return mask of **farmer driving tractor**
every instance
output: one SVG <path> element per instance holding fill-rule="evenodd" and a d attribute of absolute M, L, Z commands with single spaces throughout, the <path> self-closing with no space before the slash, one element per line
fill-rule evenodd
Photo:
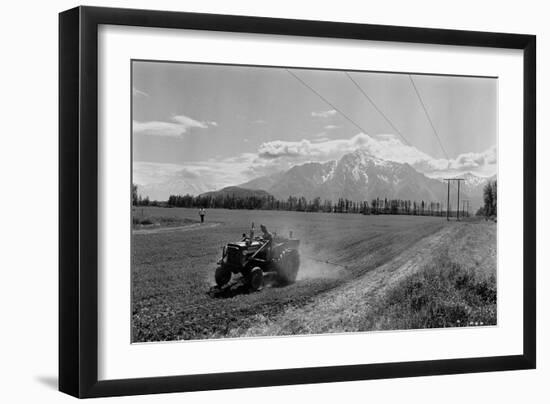
<path fill-rule="evenodd" d="M 274 274 L 280 284 L 290 284 L 295 282 L 300 263 L 298 248 L 299 239 L 281 237 L 274 233 L 270 233 L 265 225 L 260 225 L 261 237 L 254 237 L 254 225 L 253 223 L 249 234 L 242 233 L 240 241 L 226 244 L 222 250 L 222 255 L 215 272 L 215 280 L 218 288 L 224 287 L 230 281 L 232 274 L 241 273 L 245 281 L 253 291 L 259 290 L 263 284 L 263 272 L 269 272 Z"/>
<path fill-rule="evenodd" d="M 262 238 L 267 241 L 272 241 L 273 237 L 271 233 L 269 233 L 265 225 L 261 224 L 260 227 L 260 228 L 262 232 Z"/>

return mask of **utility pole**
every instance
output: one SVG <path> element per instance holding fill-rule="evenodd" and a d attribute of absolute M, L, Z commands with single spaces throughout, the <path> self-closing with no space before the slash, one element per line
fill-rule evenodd
<path fill-rule="evenodd" d="M 457 221 L 461 220 L 460 219 L 460 181 L 464 181 L 464 179 L 460 178 L 446 178 L 448 179 L 443 179 L 448 182 L 447 183 L 448 187 L 447 200 L 447 221 L 449 220 L 450 200 L 450 185 L 451 181 L 457 181 L 458 185 L 457 200 Z"/>
<path fill-rule="evenodd" d="M 446 179 L 448 187 L 447 201 L 447 205 L 446 216 L 447 221 L 449 221 L 449 215 L 450 197 L 450 179 Z"/>
<path fill-rule="evenodd" d="M 460 219 L 459 217 L 460 215 L 460 180 L 457 180 L 458 184 L 457 201 L 457 221 L 461 220 Z"/>
<path fill-rule="evenodd" d="M 462 203 L 462 216 L 465 217 L 469 217 L 470 215 L 470 200 L 463 200 Z"/>

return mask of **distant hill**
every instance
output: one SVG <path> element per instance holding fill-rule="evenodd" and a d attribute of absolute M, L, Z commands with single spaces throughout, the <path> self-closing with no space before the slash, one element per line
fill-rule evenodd
<path fill-rule="evenodd" d="M 256 197 L 261 198 L 270 196 L 270 193 L 264 190 L 258 189 L 251 189 L 240 186 L 229 186 L 217 191 L 206 192 L 199 195 L 202 197 L 208 196 L 214 198 L 220 196 L 224 197 L 228 196 L 238 198 L 245 198 Z"/>
<path fill-rule="evenodd" d="M 147 196 L 152 200 L 167 200 L 169 195 L 198 195 L 208 190 L 210 188 L 206 184 L 199 179 L 190 179 L 186 178 L 184 179 L 172 180 L 168 182 L 160 183 L 154 183 L 146 185 L 138 185 L 138 193 L 144 197 Z"/>

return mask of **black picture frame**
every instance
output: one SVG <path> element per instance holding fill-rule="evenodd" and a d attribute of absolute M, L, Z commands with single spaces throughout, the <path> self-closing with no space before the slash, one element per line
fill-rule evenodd
<path fill-rule="evenodd" d="M 59 390 L 79 398 L 284 385 L 495 371 L 536 368 L 536 176 L 536 36 L 526 35 L 314 21 L 176 12 L 86 7 L 78 7 L 59 14 L 59 283 Z M 523 210 L 524 229 L 523 238 L 523 355 L 505 356 L 306 368 L 98 381 L 98 134 L 98 28 L 100 24 L 267 34 L 400 42 L 518 49 L 523 50 L 523 81 L 524 203 L 531 208 Z"/>

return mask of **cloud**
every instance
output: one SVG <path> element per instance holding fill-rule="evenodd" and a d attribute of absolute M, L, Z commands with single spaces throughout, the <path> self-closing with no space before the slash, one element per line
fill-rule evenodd
<path fill-rule="evenodd" d="M 328 110 L 324 111 L 316 112 L 315 111 L 311 112 L 311 116 L 319 118 L 327 118 L 337 114 L 337 111 L 333 109 L 332 110 Z"/>
<path fill-rule="evenodd" d="M 254 153 L 243 153 L 235 157 L 212 159 L 187 163 L 183 165 L 140 162 L 134 163 L 134 181 L 138 184 L 143 184 L 145 191 L 149 192 L 152 199 L 167 198 L 170 193 L 186 193 L 197 194 L 208 191 L 220 189 L 226 186 L 241 184 L 255 178 L 288 169 L 295 165 L 310 162 L 322 162 L 339 159 L 345 154 L 361 149 L 381 159 L 409 164 L 419 171 L 433 178 L 472 172 L 477 175 L 488 176 L 496 173 L 496 145 L 480 153 L 464 153 L 451 160 L 436 159 L 414 147 L 405 145 L 394 135 L 371 136 L 360 133 L 350 138 L 344 139 L 330 139 L 322 138 L 312 141 L 305 139 L 298 141 L 284 141 L 278 140 L 262 143 Z"/>
<path fill-rule="evenodd" d="M 471 152 L 458 155 L 455 159 L 446 160 L 444 159 L 434 159 L 413 165 L 416 169 L 433 177 L 440 177 L 451 174 L 461 174 L 467 172 L 472 172 L 484 176 L 489 176 L 496 173 L 497 165 L 497 150 L 496 145 L 482 152 Z"/>
<path fill-rule="evenodd" d="M 277 141 L 273 141 L 261 144 L 258 153 L 258 157 L 266 159 L 274 159 L 282 157 L 298 157 L 310 154 L 311 152 L 311 147 L 312 143 L 308 140 L 305 139 L 300 142 Z"/>
<path fill-rule="evenodd" d="M 176 174 L 178 176 L 182 178 L 192 179 L 196 179 L 200 178 L 200 177 L 199 173 L 193 171 L 186 168 L 182 168 L 182 169 L 177 171 Z"/>
<path fill-rule="evenodd" d="M 296 160 L 307 159 L 315 161 L 323 161 L 340 158 L 344 154 L 351 152 L 359 148 L 366 148 L 377 152 L 372 154 L 384 154 L 384 148 L 380 146 L 376 140 L 366 134 L 360 133 L 348 139 L 336 139 L 328 140 L 321 138 L 313 142 L 306 139 L 299 141 L 283 141 L 279 140 L 263 143 L 259 146 L 258 153 L 258 157 L 266 159 L 285 158 L 292 158 Z"/>
<path fill-rule="evenodd" d="M 134 183 L 139 185 L 156 184 L 164 181 L 168 178 L 174 176 L 177 172 L 186 168 L 177 164 L 134 161 L 132 167 L 132 179 Z"/>
<path fill-rule="evenodd" d="M 311 161 L 317 161 L 321 162 L 340 158 L 343 155 L 361 149 L 376 157 L 386 160 L 409 164 L 419 171 L 429 176 L 441 176 L 452 172 L 457 173 L 469 171 L 483 175 L 492 175 L 496 170 L 496 145 L 485 151 L 478 153 L 464 153 L 451 160 L 441 159 L 436 159 L 414 147 L 406 145 L 393 134 L 385 134 L 372 137 L 363 133 L 359 133 L 351 138 L 331 140 L 324 138 L 319 138 L 314 141 L 304 139 L 300 141 L 291 142 L 278 140 L 261 144 L 258 150 L 258 160 L 266 160 L 263 166 L 277 166 L 284 169 L 293 165 Z"/>
<path fill-rule="evenodd" d="M 132 95 L 136 97 L 141 96 L 145 97 L 149 97 L 149 94 L 134 87 L 132 89 Z"/>
<path fill-rule="evenodd" d="M 133 182 L 138 185 L 139 192 L 144 196 L 148 195 L 151 199 L 166 200 L 170 194 L 191 194 L 196 195 L 209 191 L 220 189 L 226 186 L 239 184 L 251 179 L 252 172 L 249 168 L 256 156 L 255 154 L 244 153 L 236 157 L 221 159 L 212 159 L 191 162 L 184 164 L 175 164 L 139 161 L 133 163 Z"/>
<path fill-rule="evenodd" d="M 305 139 L 298 141 L 283 141 L 279 140 L 262 143 L 257 150 L 256 157 L 251 163 L 250 167 L 247 173 L 258 176 L 268 174 L 282 170 L 286 170 L 295 165 L 310 162 L 323 162 L 338 159 L 345 154 L 364 147 L 372 138 L 364 134 L 359 134 L 347 139 L 328 139 L 323 136 L 312 141 Z"/>
<path fill-rule="evenodd" d="M 208 124 L 208 122 L 201 122 L 193 119 L 184 115 L 177 115 L 172 117 L 172 120 L 177 123 L 187 128 L 195 127 L 202 128 L 207 128 Z"/>
<path fill-rule="evenodd" d="M 189 129 L 194 128 L 205 129 L 212 126 L 217 126 L 217 123 L 213 121 L 208 121 L 202 122 L 183 115 L 176 115 L 172 117 L 170 122 L 162 121 L 150 121 L 142 122 L 133 120 L 133 133 L 135 134 L 170 137 L 179 137 L 188 132 Z"/>

